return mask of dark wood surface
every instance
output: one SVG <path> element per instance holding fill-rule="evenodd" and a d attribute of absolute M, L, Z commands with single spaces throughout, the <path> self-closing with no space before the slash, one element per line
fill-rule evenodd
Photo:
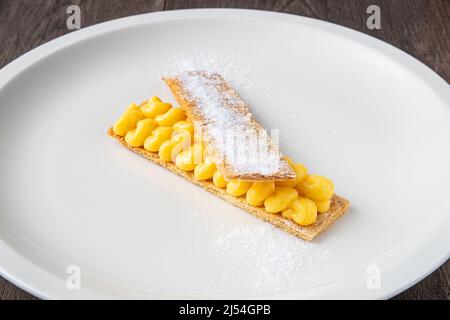
<path fill-rule="evenodd" d="M 82 27 L 126 16 L 155 11 L 192 8 L 208 8 L 219 7 L 259 9 L 277 11 L 311 17 L 332 22 L 366 33 L 389 43 L 412 55 L 427 65 L 450 83 L 450 0 L 331 0 L 327 1 L 313 0 L 252 0 L 157 0 L 153 1 L 139 0 L 84 0 L 0 0 L 0 68 L 31 49 L 57 37 L 70 32 L 66 26 L 66 8 L 71 4 L 80 5 L 82 17 Z M 418 284 L 398 295 L 393 299 L 450 299 L 450 262 L 448 262 Z M 35 299 L 34 297 L 0 277 L 0 299 Z M 372 4 L 380 5 L 381 11 L 381 30 L 369 30 L 366 26 L 366 8 Z"/>

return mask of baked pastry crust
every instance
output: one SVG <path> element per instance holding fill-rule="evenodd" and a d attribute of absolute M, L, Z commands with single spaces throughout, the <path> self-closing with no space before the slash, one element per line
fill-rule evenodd
<path fill-rule="evenodd" d="M 175 98 L 190 120 L 195 124 L 196 130 L 201 131 L 203 140 L 206 144 L 211 146 L 216 154 L 215 163 L 227 180 L 236 179 L 248 181 L 269 181 L 294 179 L 296 175 L 292 168 L 282 156 L 278 148 L 261 125 L 256 122 L 248 107 L 238 94 L 225 80 L 220 74 L 203 71 L 188 71 L 172 77 L 162 78 L 171 90 Z M 244 139 L 244 143 L 235 143 L 234 139 Z M 239 162 L 244 157 L 245 161 Z"/>

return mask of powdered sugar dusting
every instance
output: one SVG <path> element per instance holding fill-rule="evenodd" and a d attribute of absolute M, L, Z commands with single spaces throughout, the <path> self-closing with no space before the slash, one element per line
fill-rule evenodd
<path fill-rule="evenodd" d="M 222 119 L 225 125 L 215 129 L 216 146 L 220 145 L 224 147 L 217 150 L 221 153 L 218 158 L 219 163 L 225 156 L 240 172 L 255 173 L 259 167 L 260 174 L 269 176 L 278 171 L 285 170 L 287 164 L 279 161 L 278 142 L 269 137 L 278 134 L 273 129 L 269 136 L 266 130 L 248 130 L 247 123 L 252 120 L 229 112 L 222 108 L 216 108 L 222 98 L 237 105 L 244 104 L 235 91 L 229 92 L 227 96 L 220 96 L 218 92 L 214 90 L 214 86 L 205 87 L 200 81 L 202 79 L 190 79 L 189 84 L 203 103 L 204 110 L 211 118 Z M 168 69 L 164 76 L 187 75 L 193 70 L 207 70 L 211 73 L 219 73 L 230 83 L 242 93 L 254 96 L 262 96 L 258 90 L 258 85 L 248 80 L 251 71 L 246 61 L 246 55 L 234 50 L 223 50 L 216 52 L 204 45 L 199 44 L 188 51 L 179 52 L 167 58 Z M 275 149 L 264 149 L 270 139 L 275 143 Z M 236 130 L 227 131 L 229 128 L 236 128 Z"/>
<path fill-rule="evenodd" d="M 190 71 L 179 74 L 176 78 L 180 83 L 187 100 L 195 101 L 197 107 L 193 111 L 194 121 L 196 116 L 200 119 L 207 135 L 207 140 L 213 147 L 215 151 L 216 162 L 226 168 L 228 166 L 232 171 L 244 175 L 252 175 L 273 176 L 290 170 L 287 164 L 280 159 L 280 153 L 265 130 L 256 123 L 246 105 L 233 88 L 229 86 L 219 74 L 202 71 Z"/>

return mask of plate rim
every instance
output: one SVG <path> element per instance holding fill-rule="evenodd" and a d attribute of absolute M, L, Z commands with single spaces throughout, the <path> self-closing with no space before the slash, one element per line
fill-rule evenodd
<path fill-rule="evenodd" d="M 120 30 L 166 21 L 173 21 L 179 19 L 200 19 L 217 17 L 224 19 L 265 19 L 307 25 L 345 37 L 376 50 L 397 61 L 401 65 L 421 78 L 446 104 L 450 107 L 450 95 L 447 82 L 430 68 L 411 55 L 387 43 L 372 36 L 350 28 L 322 20 L 292 14 L 269 11 L 248 9 L 206 9 L 202 8 L 152 12 L 124 17 L 89 26 L 64 35 L 36 47 L 15 59 L 3 67 L 0 71 L 0 91 L 28 68 L 58 52 L 80 42 Z M 61 279 L 23 256 L 0 237 L 0 275 L 22 289 L 42 299 L 92 299 L 117 298 L 86 288 L 74 291 L 62 290 Z M 428 248 L 421 248 L 416 251 L 428 257 L 426 266 L 414 267 L 414 271 L 402 272 L 402 279 L 394 278 L 387 288 L 377 291 L 366 290 L 364 295 L 359 290 L 360 299 L 383 299 L 390 298 L 417 283 L 428 275 L 450 258 L 450 249 L 445 250 L 423 250 Z M 344 286 L 326 285 L 316 290 L 294 291 L 287 294 L 278 294 L 260 297 L 264 299 L 328 298 L 335 299 L 341 297 L 356 297 L 345 292 L 352 289 L 352 285 L 348 284 Z M 450 228 L 450 198 L 442 208 L 433 214 L 441 218 L 443 224 L 433 227 L 445 227 Z M 434 232 L 422 245 L 429 245 L 435 243 L 450 243 L 450 234 Z M 415 231 L 414 235 L 429 227 L 433 220 L 431 217 L 427 224 Z M 362 276 L 355 276 L 346 278 L 353 283 L 353 287 L 356 293 L 359 287 L 355 285 L 355 279 Z M 391 275 L 398 268 L 398 264 L 389 268 Z"/>

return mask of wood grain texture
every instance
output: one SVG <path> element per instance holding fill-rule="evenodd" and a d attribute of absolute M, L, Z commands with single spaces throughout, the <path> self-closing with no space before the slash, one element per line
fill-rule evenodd
<path fill-rule="evenodd" d="M 69 32 L 66 27 L 66 8 L 72 4 L 79 4 L 82 14 L 82 27 L 126 16 L 155 11 L 192 8 L 212 8 L 216 7 L 260 9 L 296 14 L 328 21 L 360 31 L 380 39 L 393 45 L 415 57 L 427 65 L 450 83 L 450 1 L 446 0 L 323 0 L 156 0 L 152 1 L 136 0 L 0 0 L 0 68 L 33 48 Z M 393 299 L 441 299 L 450 300 L 450 264 L 448 260 L 443 266 L 416 285 L 397 296 Z M 0 299 L 35 299 L 34 297 L 0 277 Z M 372 4 L 378 4 L 381 9 L 381 30 L 366 29 L 366 8 Z"/>

